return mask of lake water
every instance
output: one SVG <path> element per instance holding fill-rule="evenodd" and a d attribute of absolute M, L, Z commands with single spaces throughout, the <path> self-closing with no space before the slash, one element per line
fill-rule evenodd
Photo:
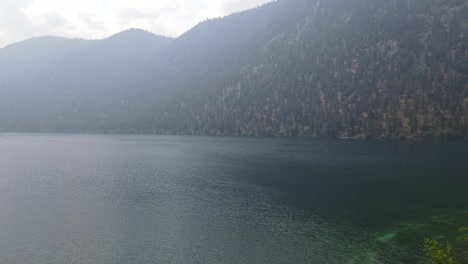
<path fill-rule="evenodd" d="M 54 135 L 0 134 L 0 263 L 269 263 L 423 263 L 425 259 L 421 246 L 424 237 L 456 241 L 459 226 L 468 225 L 468 144 L 445 142 L 402 142 L 335 140 L 268 139 L 129 135 Z"/>

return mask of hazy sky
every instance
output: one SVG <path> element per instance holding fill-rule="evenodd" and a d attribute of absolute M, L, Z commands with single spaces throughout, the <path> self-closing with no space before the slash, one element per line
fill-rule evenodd
<path fill-rule="evenodd" d="M 206 18 L 212 18 L 255 7 L 270 0 L 140 0 L 0 0 L 0 48 L 8 44 L 32 37 L 48 35 L 85 38 L 90 39 L 103 38 L 131 27 L 144 29 L 157 34 L 176 37 Z"/>

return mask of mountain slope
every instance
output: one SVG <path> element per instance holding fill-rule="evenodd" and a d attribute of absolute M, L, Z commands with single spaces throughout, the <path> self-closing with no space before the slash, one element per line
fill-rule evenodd
<path fill-rule="evenodd" d="M 38 37 L 7 46 L 0 50 L 0 80 L 5 81 L 6 79 L 23 78 L 25 73 L 32 74 L 45 67 L 52 65 L 69 53 L 75 50 L 83 48 L 91 44 L 92 41 L 77 39 L 69 39 L 57 37 Z"/>
<path fill-rule="evenodd" d="M 189 33 L 209 31 L 220 38 L 199 44 L 200 49 L 211 43 L 211 49 L 230 50 L 224 35 L 239 36 L 243 30 L 249 30 L 252 38 L 236 42 L 230 47 L 237 50 L 234 56 L 226 56 L 209 63 L 216 66 L 201 76 L 204 60 L 197 59 L 195 66 L 187 67 L 190 61 L 182 63 L 186 68 L 178 77 L 188 79 L 180 87 L 188 87 L 186 91 L 158 109 L 154 124 L 157 132 L 170 133 L 179 131 L 196 134 L 305 136 L 367 137 L 378 138 L 467 138 L 467 49 L 466 45 L 467 22 L 466 17 L 467 5 L 464 1 L 415 3 L 411 1 L 334 1 L 284 1 L 265 6 L 257 10 L 202 24 Z M 242 23 L 250 13 L 258 17 L 253 23 Z M 224 31 L 209 28 L 210 23 L 223 26 Z M 203 58 L 210 58 L 210 52 L 200 52 Z M 200 42 L 209 37 L 202 36 Z M 141 130 L 152 130 L 148 126 Z"/>
<path fill-rule="evenodd" d="M 0 131 L 119 132 L 270 136 L 390 138 L 468 138 L 468 2 L 461 0 L 416 2 L 408 0 L 282 0 L 251 10 L 203 22 L 175 40 L 158 37 L 133 30 L 70 51 L 42 71 L 42 75 L 31 83 L 15 81 L 9 76 L 0 76 Z M 30 70 L 21 73 L 26 80 L 32 75 Z M 0 49 L 0 67 L 4 60 Z M 21 60 L 7 62 L 22 65 Z M 15 91 L 13 97 L 4 91 Z M 31 85 L 36 92 L 31 95 Z"/>
<path fill-rule="evenodd" d="M 118 120 L 122 119 L 122 114 L 132 114 L 121 105 L 120 99 L 115 96 L 123 94 L 139 96 L 128 87 L 140 87 L 138 81 L 140 76 L 148 69 L 148 65 L 165 47 L 171 43 L 172 39 L 153 35 L 145 31 L 132 29 L 122 32 L 104 40 L 94 41 L 76 48 L 70 48 L 64 52 L 50 45 L 43 45 L 41 50 L 33 58 L 34 62 L 27 70 L 22 60 L 13 61 L 12 65 L 21 70 L 16 78 L 10 74 L 2 78 L 8 84 L 0 86 L 0 130 L 5 131 L 77 132 L 104 131 L 102 118 L 109 107 L 118 108 Z M 47 42 L 48 38 L 38 38 L 33 41 Z M 32 41 L 26 41 L 23 45 L 26 49 Z M 21 49 L 17 56 L 26 57 Z"/>

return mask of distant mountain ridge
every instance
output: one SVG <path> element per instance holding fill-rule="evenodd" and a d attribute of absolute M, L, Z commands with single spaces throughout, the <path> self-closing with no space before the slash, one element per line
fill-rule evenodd
<path fill-rule="evenodd" d="M 407 139 L 468 139 L 468 2 L 461 0 L 440 1 L 380 0 L 280 0 L 254 9 L 203 22 L 176 39 L 162 37 L 140 30 L 127 30 L 103 40 L 88 41 L 46 37 L 28 40 L 0 49 L 0 132 L 81 132 L 267 136 Z"/>

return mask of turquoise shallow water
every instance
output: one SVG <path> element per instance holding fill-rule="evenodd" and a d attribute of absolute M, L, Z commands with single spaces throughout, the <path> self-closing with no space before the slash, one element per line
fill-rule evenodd
<path fill-rule="evenodd" d="M 420 246 L 424 237 L 454 241 L 461 253 L 463 245 L 457 241 L 459 226 L 468 225 L 468 144 L 447 142 L 402 142 L 334 140 L 264 139 L 125 135 L 58 135 L 0 134 L 0 263 L 393 263 L 424 263 L 425 259 Z M 460 260 L 466 262 L 466 254 L 460 253 Z"/>

